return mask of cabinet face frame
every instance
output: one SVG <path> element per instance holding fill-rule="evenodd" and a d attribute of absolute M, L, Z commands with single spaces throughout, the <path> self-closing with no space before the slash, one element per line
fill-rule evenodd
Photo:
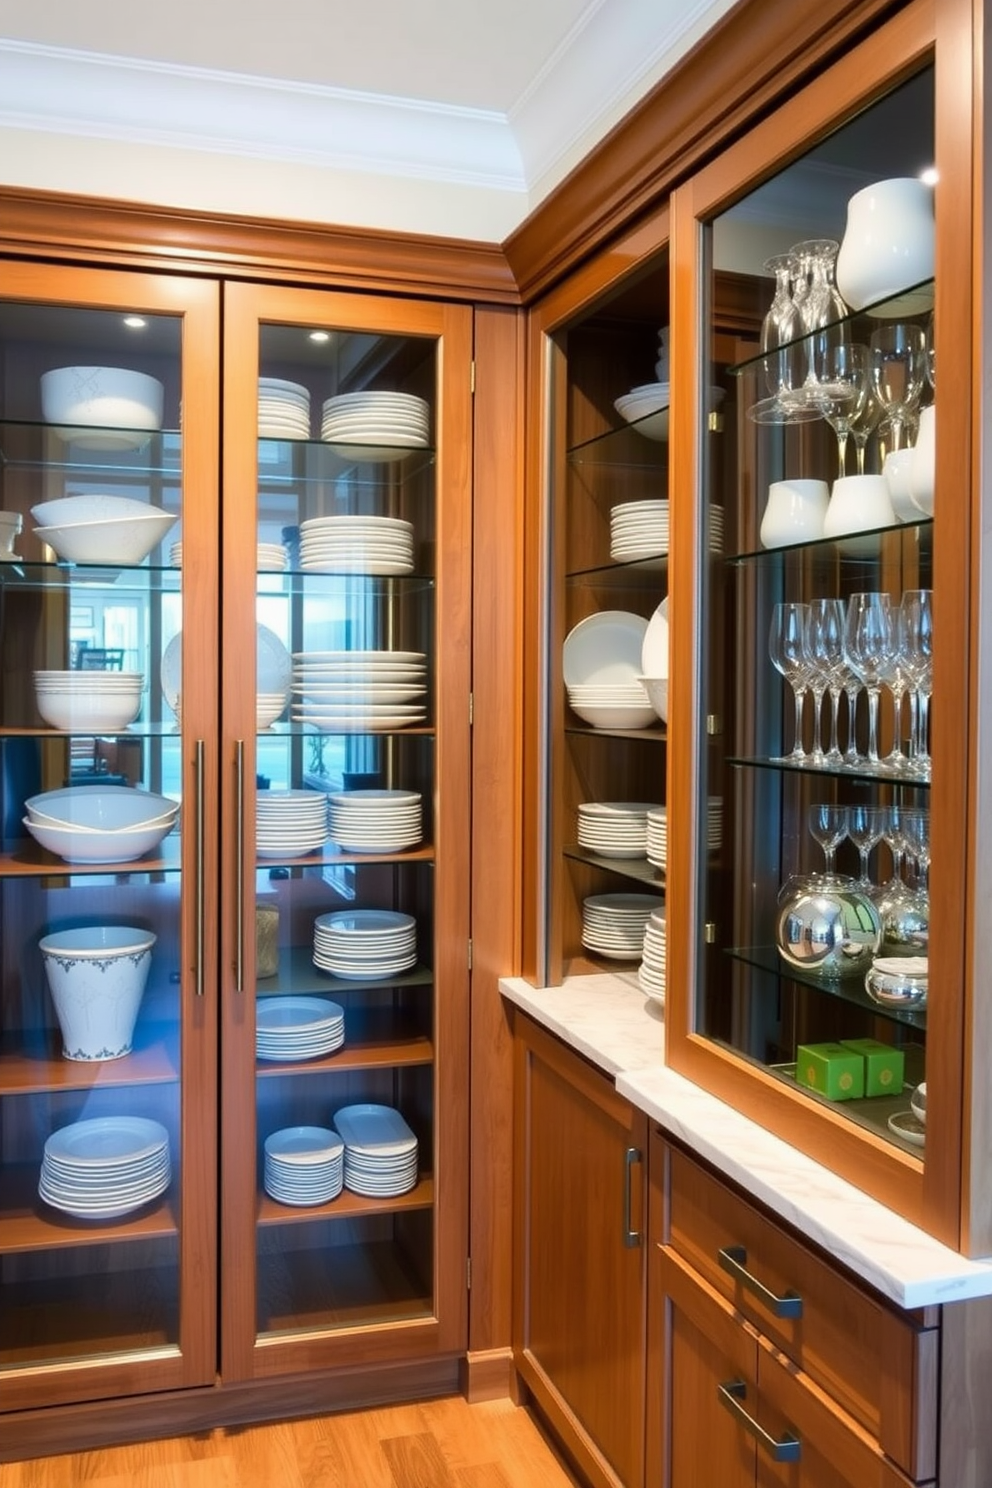
<path fill-rule="evenodd" d="M 941 491 L 947 493 L 938 510 L 934 582 L 939 625 L 935 668 L 933 830 L 935 877 L 930 905 L 939 1014 L 928 1031 L 928 1092 L 940 1088 L 928 1111 L 928 1160 L 924 1165 L 783 1088 L 755 1067 L 697 1035 L 694 1025 L 699 879 L 694 843 L 700 839 L 699 751 L 704 747 L 701 660 L 694 650 L 701 632 L 700 513 L 687 522 L 685 509 L 673 513 L 672 683 L 672 710 L 682 722 L 671 743 L 671 795 L 684 812 L 673 835 L 669 876 L 667 1059 L 676 1068 L 955 1248 L 966 1238 L 960 1226 L 963 1111 L 970 1096 L 961 1075 L 966 998 L 965 911 L 970 832 L 968 790 L 970 594 L 960 555 L 972 551 L 970 444 L 971 307 L 954 286 L 972 283 L 970 218 L 972 141 L 969 82 L 960 72 L 961 35 L 970 32 L 970 9 L 952 2 L 943 15 L 935 49 L 934 7 L 914 2 L 673 194 L 673 349 L 681 387 L 673 396 L 673 486 L 702 498 L 700 392 L 707 376 L 701 261 L 702 223 L 814 145 L 819 139 L 933 59 L 936 76 L 937 163 L 944 186 L 937 212 L 937 309 L 943 344 L 962 348 L 951 375 L 953 393 L 940 404 Z"/>
<path fill-rule="evenodd" d="M 465 307 L 318 290 L 227 284 L 225 288 L 225 520 L 223 541 L 224 605 L 221 642 L 227 656 L 253 657 L 256 607 L 256 519 L 259 346 L 262 325 L 322 326 L 383 336 L 431 338 L 436 360 L 434 801 L 424 803 L 426 821 L 432 804 L 434 825 L 433 1062 L 434 1153 L 432 1317 L 373 1325 L 256 1335 L 255 947 L 253 933 L 242 936 L 243 991 L 237 991 L 238 916 L 233 892 L 221 925 L 221 989 L 225 1071 L 222 1122 L 222 1371 L 226 1381 L 464 1351 L 467 1339 L 468 994 L 470 771 L 469 700 L 471 681 L 471 387 L 472 311 Z M 243 925 L 254 925 L 254 791 L 237 789 L 237 753 L 242 744 L 244 780 L 255 780 L 255 667 L 250 664 L 225 671 L 221 731 L 222 876 L 229 885 L 241 884 Z M 241 840 L 250 859 L 240 875 L 236 851 Z"/>
<path fill-rule="evenodd" d="M 216 1116 L 214 1100 L 217 1052 L 216 918 L 217 846 L 209 804 L 216 799 L 216 729 L 214 676 L 217 652 L 217 576 L 219 432 L 218 368 L 220 345 L 220 298 L 218 282 L 129 272 L 5 262 L 0 290 L 4 300 L 36 305 L 173 316 L 182 320 L 181 361 L 184 416 L 181 465 L 182 519 L 188 548 L 197 554 L 196 580 L 182 586 L 183 634 L 197 638 L 193 653 L 184 645 L 183 664 L 185 675 L 182 744 L 182 797 L 190 824 L 199 788 L 206 822 L 198 861 L 196 831 L 181 833 L 180 1113 L 181 1149 L 173 1201 L 179 1216 L 179 1342 L 150 1352 L 93 1355 L 93 1361 L 52 1367 L 46 1363 L 3 1374 L 0 1395 L 6 1410 L 211 1384 L 215 1376 L 216 1252 Z M 197 783 L 197 741 L 204 742 L 202 779 Z M 198 930 L 197 899 L 202 895 L 202 921 Z"/>
<path fill-rule="evenodd" d="M 565 749 L 563 730 L 550 722 L 560 702 L 560 655 L 565 634 L 564 575 L 567 356 L 555 338 L 564 330 L 609 301 L 665 251 L 669 243 L 669 212 L 663 205 L 530 311 L 527 320 L 527 379 L 529 406 L 541 412 L 526 428 L 525 652 L 530 662 L 525 669 L 524 748 L 523 974 L 537 985 L 558 985 L 566 973 L 562 946 L 565 889 L 562 881 L 563 809 L 556 793 L 562 777 Z M 589 964 L 576 971 L 602 969 Z"/>

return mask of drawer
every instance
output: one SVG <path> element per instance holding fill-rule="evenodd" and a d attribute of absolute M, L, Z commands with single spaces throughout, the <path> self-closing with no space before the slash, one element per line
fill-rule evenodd
<path fill-rule="evenodd" d="M 659 1237 L 740 1314 L 871 1435 L 912 1479 L 935 1477 L 939 1333 L 935 1314 L 901 1313 L 678 1148 L 659 1142 L 667 1151 L 667 1218 Z"/>

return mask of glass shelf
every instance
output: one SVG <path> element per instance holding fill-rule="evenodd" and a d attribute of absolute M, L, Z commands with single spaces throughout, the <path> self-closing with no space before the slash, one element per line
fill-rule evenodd
<path fill-rule="evenodd" d="M 0 588 L 57 591 L 75 590 L 85 586 L 114 589 L 115 596 L 132 592 L 145 596 L 157 592 L 179 593 L 181 588 L 181 570 L 171 565 L 147 564 L 136 566 L 102 564 L 98 565 L 82 564 L 63 561 L 39 562 L 17 559 L 0 562 Z"/>
<path fill-rule="evenodd" d="M 571 586 L 589 586 L 641 590 L 647 585 L 654 586 L 663 581 L 660 577 L 667 572 L 669 554 L 665 551 L 644 559 L 625 562 L 614 562 L 571 571 L 565 575 L 566 585 Z"/>
<path fill-rule="evenodd" d="M 181 477 L 182 438 L 179 430 L 152 431 L 141 445 L 114 449 L 101 449 L 80 441 L 92 441 L 102 433 L 112 441 L 117 434 L 123 442 L 136 431 L 109 429 L 97 432 L 93 427 L 72 428 L 40 422 L 0 420 L 0 464 L 11 469 L 46 469 L 80 477 L 119 476 L 124 479 L 161 478 L 177 484 Z"/>
<path fill-rule="evenodd" d="M 566 735 L 600 738 L 622 739 L 635 741 L 640 740 L 650 744 L 667 742 L 667 728 L 662 724 L 639 730 L 623 729 L 597 728 L 590 725 L 575 724 L 566 721 L 565 730 Z"/>
<path fill-rule="evenodd" d="M 347 451 L 358 445 L 344 446 L 318 440 L 293 440 L 258 438 L 258 479 L 261 492 L 313 482 L 333 483 L 333 494 L 340 494 L 339 481 L 345 481 L 348 492 L 365 488 L 381 490 L 385 473 L 390 484 L 396 482 L 404 484 L 435 465 L 437 451 L 431 446 L 410 449 L 383 445 L 377 448 L 388 449 L 388 455 L 380 460 L 352 458 Z"/>
<path fill-rule="evenodd" d="M 663 890 L 665 886 L 665 875 L 645 858 L 641 859 L 623 859 L 600 855 L 576 844 L 567 844 L 563 850 L 565 857 L 609 872 L 653 889 Z"/>
<path fill-rule="evenodd" d="M 617 469 L 666 471 L 668 461 L 667 441 L 654 439 L 640 432 L 639 427 L 648 420 L 643 418 L 635 423 L 626 424 L 581 442 L 567 450 L 568 463 L 573 466 L 594 465 L 607 465 Z"/>
<path fill-rule="evenodd" d="M 806 974 L 783 961 L 775 947 L 726 947 L 725 954 L 731 959 L 757 969 L 781 982 L 793 982 L 828 997 L 862 1009 L 874 1016 L 925 1032 L 927 1025 L 926 1009 L 895 1010 L 876 1003 L 865 990 L 862 977 L 827 979 Z"/>
<path fill-rule="evenodd" d="M 414 573 L 398 575 L 380 575 L 354 570 L 307 570 L 287 569 L 282 571 L 262 570 L 258 572 L 258 595 L 268 597 L 274 593 L 290 597 L 311 595 L 332 596 L 341 590 L 350 595 L 359 590 L 364 598 L 375 599 L 435 592 L 436 582 L 432 574 Z"/>
<path fill-rule="evenodd" d="M 865 530 L 857 534 L 761 549 L 726 555 L 726 561 L 729 566 L 782 561 L 790 557 L 835 562 L 839 562 L 842 566 L 867 565 L 874 567 L 884 551 L 884 543 L 894 538 L 915 537 L 919 544 L 932 539 L 933 519 L 922 515 L 915 522 Z M 852 542 L 862 545 L 875 544 L 875 551 L 848 551 Z"/>
<path fill-rule="evenodd" d="M 826 778 L 871 785 L 884 785 L 930 792 L 931 784 L 929 780 L 879 771 L 873 771 L 866 768 L 858 770 L 846 767 L 823 766 L 819 767 L 794 762 L 786 758 L 775 758 L 726 756 L 726 763 L 736 768 L 768 770 L 804 776 L 811 779 Z"/>

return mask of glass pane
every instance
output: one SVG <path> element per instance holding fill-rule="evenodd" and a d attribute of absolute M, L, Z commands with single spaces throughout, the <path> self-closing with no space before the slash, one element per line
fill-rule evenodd
<path fill-rule="evenodd" d="M 928 429 L 932 429 L 932 192 L 918 177 L 933 159 L 933 77 L 929 71 L 905 84 L 705 226 L 712 366 L 708 382 L 725 390 L 723 434 L 706 436 L 706 512 L 725 515 L 726 551 L 705 576 L 705 710 L 710 720 L 699 856 L 705 912 L 699 952 L 703 973 L 696 1013 L 698 1029 L 890 1141 L 920 1156 L 924 1130 L 910 1111 L 914 1088 L 925 1079 L 930 773 L 926 723 L 929 694 L 932 474 L 927 475 Z M 878 273 L 885 233 L 906 245 L 894 280 Z M 876 236 L 864 234 L 862 211 L 871 198 Z"/>
<path fill-rule="evenodd" d="M 433 1187 L 434 1109 L 433 865 L 435 585 L 435 428 L 437 349 L 433 339 L 329 331 L 313 340 L 310 328 L 268 324 L 261 331 L 259 397 L 257 795 L 256 835 L 257 931 L 257 1330 L 271 1337 L 428 1317 L 435 1312 Z M 347 1142 L 349 1111 L 363 1129 Z"/>
<path fill-rule="evenodd" d="M 176 1347 L 179 1342 L 180 995 L 179 738 L 163 689 L 163 653 L 181 618 L 181 573 L 169 560 L 181 507 L 179 422 L 181 321 L 150 315 L 129 326 L 121 312 L 3 302 L 0 313 L 0 761 L 3 815 L 0 896 L 0 1371 Z"/>

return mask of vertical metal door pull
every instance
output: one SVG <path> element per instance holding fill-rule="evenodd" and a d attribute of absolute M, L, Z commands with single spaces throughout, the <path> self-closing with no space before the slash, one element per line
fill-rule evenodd
<path fill-rule="evenodd" d="M 238 739 L 235 746 L 236 797 L 236 873 L 235 900 L 236 904 L 235 953 L 235 989 L 239 994 L 244 991 L 244 779 L 244 739 Z"/>
<path fill-rule="evenodd" d="M 798 1462 L 801 1458 L 801 1441 L 788 1433 L 777 1439 L 766 1432 L 739 1402 L 746 1398 L 747 1387 L 744 1381 L 734 1380 L 717 1385 L 719 1401 L 769 1455 L 773 1460 L 781 1462 Z"/>
<path fill-rule="evenodd" d="M 204 840 L 205 809 L 204 796 L 204 774 L 205 742 L 201 739 L 195 742 L 195 829 L 196 884 L 195 893 L 195 992 L 198 997 L 204 996 L 205 895 Z"/>
<path fill-rule="evenodd" d="M 625 1154 L 624 1191 L 623 1241 L 624 1248 L 635 1248 L 641 1244 L 641 1234 L 632 1228 L 631 1172 L 634 1165 L 640 1163 L 642 1159 L 641 1151 L 635 1147 L 627 1147 Z"/>

